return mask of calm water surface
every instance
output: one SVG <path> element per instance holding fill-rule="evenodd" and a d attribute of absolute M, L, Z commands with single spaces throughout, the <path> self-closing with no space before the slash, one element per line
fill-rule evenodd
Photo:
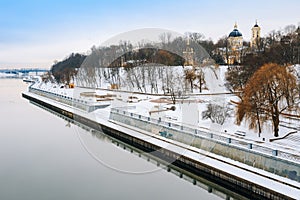
<path fill-rule="evenodd" d="M 26 90 L 28 85 L 17 79 L 0 79 L 0 161 L 0 200 L 7 200 L 19 199 L 26 200 L 66 200 L 70 199 L 74 200 L 115 199 L 204 199 L 220 199 L 220 197 L 175 175 L 142 158 L 140 158 L 129 151 L 124 150 L 108 139 L 100 139 L 87 132 L 84 136 L 84 141 L 92 141 L 97 144 L 98 151 L 106 158 L 112 157 L 122 163 L 130 163 L 140 167 L 155 169 L 155 173 L 146 173 L 135 175 L 114 170 L 96 161 L 86 150 L 83 146 L 74 124 L 69 127 L 67 121 L 53 114 L 30 103 L 21 97 L 21 93 Z"/>

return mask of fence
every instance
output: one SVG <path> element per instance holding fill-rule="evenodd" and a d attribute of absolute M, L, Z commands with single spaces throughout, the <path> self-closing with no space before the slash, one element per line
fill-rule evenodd
<path fill-rule="evenodd" d="M 31 87 L 29 87 L 29 92 L 42 96 L 67 105 L 83 110 L 89 112 L 93 111 L 99 108 L 103 108 L 106 107 L 110 105 L 110 102 L 108 103 L 95 102 L 91 102 L 80 99 L 74 98 L 69 96 L 63 95 L 56 93 L 43 90 Z"/>
<path fill-rule="evenodd" d="M 246 149 L 268 155 L 272 156 L 276 156 L 283 159 L 288 160 L 294 161 L 300 164 L 300 156 L 298 155 L 267 147 L 256 144 L 246 142 L 242 140 L 227 137 L 217 134 L 206 132 L 202 130 L 196 129 L 186 126 L 177 124 L 170 122 L 162 121 L 161 118 L 157 119 L 152 118 L 129 112 L 121 109 L 115 108 L 111 108 L 111 112 L 120 114 L 135 119 L 153 124 L 158 125 L 164 128 L 180 131 L 183 133 L 190 134 L 196 137 L 201 137 L 213 139 L 215 141 L 225 144 L 229 144 L 237 147 Z M 35 88 L 29 87 L 29 92 L 31 92 L 65 104 L 78 108 L 85 111 L 91 111 L 91 107 L 93 107 L 93 105 L 86 101 L 47 91 Z"/>
<path fill-rule="evenodd" d="M 195 137 L 210 139 L 220 143 L 233 146 L 255 152 L 270 156 L 274 156 L 282 159 L 296 162 L 300 164 L 300 156 L 298 155 L 274 149 L 242 140 L 237 139 L 223 136 L 221 135 L 208 132 L 199 129 L 195 129 L 187 126 L 181 125 L 176 124 L 171 122 L 162 121 L 161 118 L 157 119 L 152 118 L 129 112 L 121 109 L 116 108 L 112 108 L 110 112 L 115 113 L 128 117 L 155 125 L 158 125 L 164 128 L 177 131 L 191 135 Z"/>
<path fill-rule="evenodd" d="M 300 156 L 295 154 L 274 149 L 239 139 L 232 138 L 218 134 L 213 133 L 195 128 L 162 120 L 161 118 L 157 119 L 152 118 L 129 112 L 121 108 L 111 108 L 111 113 L 110 118 L 135 127 L 150 131 L 157 134 L 160 130 L 161 136 L 167 137 L 176 141 L 191 145 L 204 150 L 210 152 L 259 168 L 300 182 Z M 91 111 L 91 109 L 97 109 L 92 103 L 78 99 L 30 87 L 28 91 L 55 101 L 63 103 L 72 107 L 76 107 L 86 111 Z"/>

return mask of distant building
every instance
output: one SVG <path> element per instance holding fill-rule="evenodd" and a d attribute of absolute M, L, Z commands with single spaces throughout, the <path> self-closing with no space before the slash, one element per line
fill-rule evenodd
<path fill-rule="evenodd" d="M 190 47 L 190 39 L 188 36 L 187 41 L 186 49 L 187 50 L 183 51 L 183 56 L 185 60 L 184 66 L 194 66 L 194 51 L 192 47 Z"/>
<path fill-rule="evenodd" d="M 237 28 L 237 24 L 235 23 L 233 31 L 231 32 L 230 33 L 227 40 L 228 40 L 228 48 L 232 50 L 238 50 L 242 48 L 243 44 L 243 38 L 242 34 Z"/>
<path fill-rule="evenodd" d="M 227 39 L 227 50 L 225 60 L 227 64 L 231 64 L 240 63 L 241 61 L 241 55 L 243 47 L 243 38 L 242 34 L 237 28 L 237 24 L 235 23 L 233 31 L 231 32 L 230 33 Z"/>
<path fill-rule="evenodd" d="M 251 31 L 252 29 L 252 34 L 250 44 L 251 49 L 255 51 L 259 49 L 259 46 L 261 37 L 260 35 L 261 29 L 258 25 L 256 20 L 256 24 L 252 27 Z"/>
<path fill-rule="evenodd" d="M 252 31 L 250 43 L 250 47 L 248 46 L 244 46 L 244 42 L 242 33 L 238 30 L 238 28 L 237 23 L 235 23 L 233 31 L 230 32 L 227 38 L 226 46 L 215 50 L 214 53 L 222 56 L 225 63 L 230 64 L 237 64 L 241 63 L 242 58 L 245 54 L 254 52 L 259 50 L 259 46 L 261 38 L 261 29 L 258 25 L 256 20 L 256 24 L 252 27 L 251 31 Z"/>

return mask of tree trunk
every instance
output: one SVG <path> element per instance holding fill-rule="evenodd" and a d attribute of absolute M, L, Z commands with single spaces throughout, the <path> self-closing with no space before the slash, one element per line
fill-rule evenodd
<path fill-rule="evenodd" d="M 278 113 L 274 113 L 272 117 L 274 129 L 274 137 L 278 137 L 279 135 L 279 114 Z"/>
<path fill-rule="evenodd" d="M 174 92 L 172 90 L 171 95 L 171 99 L 173 104 L 175 105 L 176 103 L 176 97 Z"/>
<path fill-rule="evenodd" d="M 257 121 L 258 125 L 259 135 L 260 138 L 261 131 L 261 127 L 260 123 L 259 114 L 257 110 L 256 112 Z"/>
<path fill-rule="evenodd" d="M 199 77 L 199 92 L 202 93 L 202 82 L 201 75 L 199 75 L 198 79 Z"/>
<path fill-rule="evenodd" d="M 202 82 L 200 80 L 199 92 L 202 93 Z"/>

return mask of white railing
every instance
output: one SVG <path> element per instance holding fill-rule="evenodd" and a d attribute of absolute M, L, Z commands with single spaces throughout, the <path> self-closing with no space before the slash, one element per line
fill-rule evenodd
<path fill-rule="evenodd" d="M 223 136 L 221 135 L 208 132 L 198 129 L 194 129 L 190 127 L 173 123 L 171 122 L 162 121 L 161 118 L 157 119 L 152 118 L 129 112 L 123 109 L 119 108 L 112 108 L 110 113 L 116 113 L 120 115 L 132 118 L 141 121 L 160 126 L 167 129 L 178 131 L 182 133 L 190 134 L 196 137 L 204 138 L 219 142 L 224 144 L 233 146 L 255 152 L 256 153 L 260 153 L 265 155 L 278 157 L 282 159 L 296 162 L 300 164 L 300 156 L 295 154 L 289 153 L 267 147 L 242 140 L 237 139 Z"/>
<path fill-rule="evenodd" d="M 47 91 L 31 87 L 29 87 L 29 92 L 45 97 L 56 101 L 62 103 L 66 104 L 70 106 L 78 108 L 82 110 L 89 111 L 90 106 L 89 102 L 71 97 Z"/>

